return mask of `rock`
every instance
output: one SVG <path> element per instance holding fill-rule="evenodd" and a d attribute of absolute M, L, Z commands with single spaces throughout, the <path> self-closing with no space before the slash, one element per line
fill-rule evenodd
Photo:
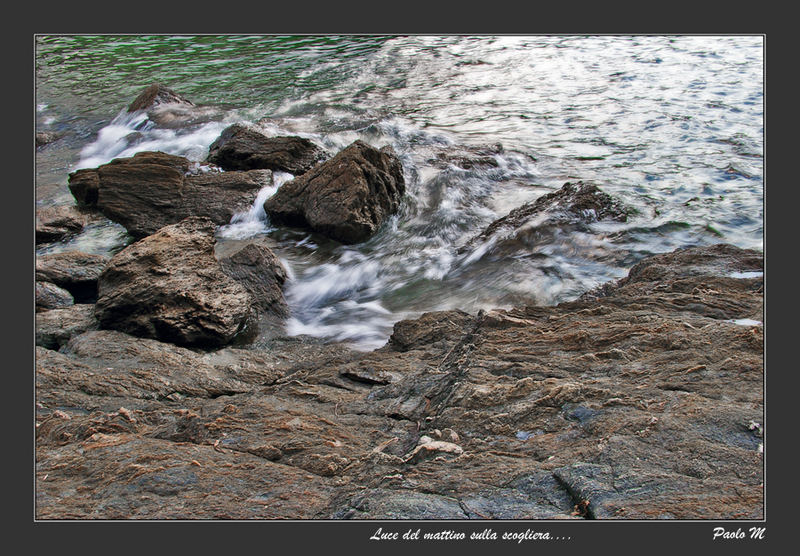
<path fill-rule="evenodd" d="M 35 342 L 37 346 L 55 350 L 66 344 L 71 338 L 87 331 L 97 328 L 97 322 L 94 313 L 94 306 L 90 304 L 77 304 L 67 307 L 53 309 L 36 313 L 35 322 L 36 329 Z"/>
<path fill-rule="evenodd" d="M 457 146 L 441 148 L 434 148 L 431 156 L 427 159 L 427 163 L 441 169 L 446 168 L 449 164 L 465 170 L 484 167 L 496 168 L 499 165 L 496 157 L 504 152 L 503 145 L 499 144 L 478 147 L 462 146 Z"/>
<path fill-rule="evenodd" d="M 77 303 L 89 303 L 97 300 L 97 280 L 110 259 L 106 256 L 86 253 L 75 251 L 40 255 L 36 256 L 36 281 L 50 282 L 68 291 L 74 298 Z"/>
<path fill-rule="evenodd" d="M 271 171 L 257 170 L 246 172 L 222 172 L 209 167 L 205 172 L 186 158 L 158 152 L 140 152 L 130 158 L 116 159 L 95 169 L 83 169 L 69 175 L 69 187 L 79 204 L 97 209 L 110 219 L 121 224 L 136 238 L 144 237 L 167 225 L 176 223 L 190 216 L 205 216 L 218 225 L 228 224 L 234 214 L 250 209 L 260 188 L 271 183 Z"/>
<path fill-rule="evenodd" d="M 183 96 L 160 84 L 153 84 L 146 88 L 128 107 L 128 112 L 146 111 L 148 119 L 160 127 L 177 128 L 210 121 L 219 114 L 219 109 L 207 106 L 198 106 Z"/>
<path fill-rule="evenodd" d="M 37 281 L 35 285 L 35 303 L 37 311 L 50 309 L 63 308 L 70 306 L 74 304 L 74 297 L 66 290 L 61 288 L 50 282 Z"/>
<path fill-rule="evenodd" d="M 166 226 L 155 233 L 125 248 L 113 257 L 99 278 L 99 298 L 96 305 L 96 314 L 102 328 L 122 331 L 134 335 L 187 346 L 211 348 L 226 344 L 252 324 L 253 298 L 243 286 L 225 274 L 213 254 L 214 226 L 210 218 L 190 217 L 177 224 Z"/>
<path fill-rule="evenodd" d="M 286 136 L 270 137 L 254 129 L 241 124 L 234 124 L 224 130 L 220 136 L 209 147 L 208 161 L 221 167 L 226 170 L 240 170 L 263 169 L 286 172 L 298 175 L 304 173 L 327 157 L 327 153 L 308 139 L 294 136 Z"/>
<path fill-rule="evenodd" d="M 186 98 L 161 84 L 156 83 L 147 87 L 128 107 L 128 112 L 133 112 L 139 110 L 147 110 L 163 104 L 180 104 L 190 106 L 194 106 L 194 104 Z"/>
<path fill-rule="evenodd" d="M 491 245 L 491 250 L 518 250 L 549 240 L 554 230 L 601 220 L 608 220 L 624 222 L 633 211 L 594 185 L 581 182 L 571 183 L 567 182 L 557 191 L 543 195 L 535 200 L 513 210 L 507 215 L 493 222 L 479 234 L 471 239 L 466 246 L 472 247 L 478 244 Z"/>
<path fill-rule="evenodd" d="M 405 188 L 402 165 L 389 146 L 378 150 L 360 141 L 356 141 L 331 159 L 316 166 L 301 176 L 283 185 L 264 205 L 265 210 L 274 223 L 310 228 L 340 242 L 349 244 L 362 242 L 372 236 L 386 219 L 398 210 Z"/>
<path fill-rule="evenodd" d="M 369 354 L 298 338 L 275 338 L 261 350 L 229 348 L 204 353 L 111 331 L 89 331 L 74 337 L 57 352 L 36 348 L 36 398 L 37 518 L 259 517 L 305 519 L 627 519 L 758 520 L 764 518 L 764 327 L 753 320 L 763 308 L 763 254 L 718 244 L 681 250 L 640 260 L 627 277 L 596 295 L 554 306 L 531 306 L 478 313 L 436 312 L 396 324 L 392 341 Z"/>
<path fill-rule="evenodd" d="M 44 146 L 53 142 L 60 138 L 61 134 L 57 132 L 51 131 L 41 131 L 35 133 L 35 139 L 36 147 Z"/>
<path fill-rule="evenodd" d="M 401 352 L 437 344 L 442 345 L 443 339 L 446 346 L 455 337 L 460 337 L 465 326 L 473 321 L 473 317 L 467 313 L 459 310 L 424 313 L 418 319 L 400 321 L 395 324 L 387 345 L 392 349 Z"/>
<path fill-rule="evenodd" d="M 451 497 L 421 492 L 392 490 L 386 489 L 371 489 L 361 493 L 348 502 L 348 507 L 330 516 L 334 519 L 373 519 L 422 520 L 422 519 L 465 520 L 466 516 L 457 499 Z"/>
<path fill-rule="evenodd" d="M 280 317 L 287 317 L 290 312 L 282 291 L 282 287 L 287 278 L 287 273 L 280 261 L 266 245 L 255 242 L 250 242 L 218 258 L 224 273 L 238 282 L 252 295 L 255 303 L 261 311 L 270 314 Z"/>
<path fill-rule="evenodd" d="M 436 457 L 450 456 L 451 457 L 463 454 L 463 449 L 456 444 L 450 442 L 434 440 L 426 436 L 422 436 L 419 441 L 419 445 L 405 458 L 405 463 L 415 463 Z"/>
<path fill-rule="evenodd" d="M 87 222 L 87 217 L 74 206 L 58 206 L 38 208 L 36 211 L 36 221 L 35 236 L 37 244 L 46 243 L 57 241 L 82 231 Z"/>
<path fill-rule="evenodd" d="M 595 290 L 584 295 L 584 299 L 606 296 L 626 286 L 650 284 L 655 285 L 678 282 L 695 277 L 710 276 L 733 278 L 739 273 L 751 274 L 750 280 L 755 280 L 757 284 L 763 284 L 763 255 L 756 251 L 740 249 L 728 244 L 718 244 L 702 248 L 688 248 L 678 249 L 672 252 L 651 256 L 633 266 L 627 276 L 617 281 L 608 283 Z"/>
<path fill-rule="evenodd" d="M 79 206 L 96 208 L 99 194 L 99 177 L 97 169 L 79 169 L 69 175 L 69 180 L 68 185 Z"/>

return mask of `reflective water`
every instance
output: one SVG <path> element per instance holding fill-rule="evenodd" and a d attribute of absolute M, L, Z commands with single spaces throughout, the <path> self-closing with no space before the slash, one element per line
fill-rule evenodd
<path fill-rule="evenodd" d="M 37 128 L 61 131 L 65 137 L 37 152 L 37 199 L 40 204 L 72 203 L 66 184 L 68 172 L 145 150 L 160 150 L 202 161 L 211 142 L 233 121 L 257 123 L 268 133 L 306 136 L 335 152 L 359 138 L 375 146 L 391 145 L 402 159 L 408 191 L 400 212 L 375 237 L 361 245 L 343 246 L 308 232 L 272 227 L 258 205 L 219 231 L 220 240 L 265 233 L 292 273 L 285 292 L 293 313 L 286 331 L 351 341 L 366 349 L 385 343 L 395 321 L 426 311 L 457 307 L 468 311 L 524 303 L 553 304 L 576 297 L 593 286 L 622 275 L 642 256 L 686 246 L 723 242 L 763 249 L 763 39 L 750 36 L 562 36 L 436 37 L 69 36 L 37 38 Z M 625 224 L 596 223 L 586 228 L 555 231 L 535 245 L 496 257 L 484 245 L 464 250 L 464 244 L 490 222 L 522 204 L 577 179 L 592 181 L 639 212 Z M 214 107 L 205 120 L 185 128 L 161 128 L 123 110 L 146 85 L 159 80 L 196 103 Z M 120 248 L 127 236 L 110 223 L 48 250 L 76 248 L 102 253 Z M 437 154 L 461 146 L 484 147 L 500 144 L 503 151 L 492 155 L 493 165 L 467 169 L 435 162 Z M 262 190 L 261 201 L 276 190 Z M 292 177 L 279 174 L 276 185 Z"/>

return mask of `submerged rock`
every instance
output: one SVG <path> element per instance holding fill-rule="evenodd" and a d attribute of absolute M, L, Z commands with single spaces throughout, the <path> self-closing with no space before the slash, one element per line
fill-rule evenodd
<path fill-rule="evenodd" d="M 340 242 L 349 244 L 362 242 L 372 236 L 391 214 L 397 211 L 405 189 L 402 167 L 398 158 L 388 146 L 378 150 L 361 141 L 356 141 L 331 159 L 316 166 L 301 176 L 283 185 L 264 205 L 265 210 L 274 223 L 310 228 Z"/>
<path fill-rule="evenodd" d="M 74 297 L 76 302 L 83 303 L 94 302 L 97 298 L 97 283 L 99 277 L 109 260 L 108 256 L 85 253 L 77 251 L 68 251 L 66 252 L 41 255 L 36 256 L 36 281 L 50 282 L 66 290 Z"/>
<path fill-rule="evenodd" d="M 192 102 L 162 84 L 156 83 L 147 87 L 128 107 L 128 112 L 133 112 L 139 110 L 147 110 L 160 105 L 169 104 L 178 104 L 188 106 L 196 106 Z"/>
<path fill-rule="evenodd" d="M 53 142 L 60 138 L 61 134 L 57 132 L 53 131 L 41 131 L 35 133 L 35 141 L 36 147 L 44 146 Z"/>
<path fill-rule="evenodd" d="M 96 305 L 96 314 L 102 328 L 122 331 L 134 335 L 174 343 L 178 345 L 211 348 L 225 345 L 252 323 L 254 299 L 244 287 L 224 273 L 213 252 L 215 226 L 209 218 L 192 217 L 167 227 L 125 248 L 112 258 L 99 278 L 99 298 Z"/>
<path fill-rule="evenodd" d="M 38 208 L 36 211 L 36 221 L 35 236 L 37 244 L 46 243 L 57 241 L 82 231 L 87 222 L 87 216 L 81 212 L 74 206 L 59 206 Z"/>
<path fill-rule="evenodd" d="M 513 250 L 529 247 L 548 240 L 554 231 L 572 226 L 579 226 L 601 220 L 625 222 L 634 211 L 593 185 L 582 182 L 568 183 L 556 191 L 544 195 L 513 210 L 507 215 L 493 222 L 485 229 L 466 244 L 469 248 L 481 243 L 490 246 L 492 251 Z"/>
<path fill-rule="evenodd" d="M 477 168 L 494 168 L 499 166 L 497 156 L 504 153 L 504 148 L 500 143 L 492 145 L 475 147 L 471 146 L 457 146 L 442 148 L 433 148 L 430 156 L 426 162 L 436 167 L 442 169 L 450 165 L 466 170 Z"/>
<path fill-rule="evenodd" d="M 227 170 L 267 169 L 295 174 L 302 174 L 327 157 L 327 153 L 308 139 L 294 136 L 286 136 L 270 137 L 256 130 L 241 124 L 234 124 L 224 130 L 220 136 L 209 147 L 208 161 Z"/>
<path fill-rule="evenodd" d="M 160 127 L 179 127 L 209 120 L 219 111 L 215 108 L 206 106 L 198 106 L 183 96 L 161 84 L 156 83 L 149 86 L 128 106 L 127 112 L 146 111 L 149 119 Z"/>
<path fill-rule="evenodd" d="M 69 187 L 79 204 L 97 209 L 110 219 L 123 225 L 134 238 L 144 237 L 167 225 L 176 223 L 190 216 L 208 217 L 217 225 L 227 224 L 236 213 L 249 209 L 261 188 L 272 183 L 272 173 L 267 170 L 255 170 L 247 172 L 222 172 L 213 168 L 202 168 L 183 157 L 157 152 L 140 152 L 130 158 L 116 159 L 95 169 L 83 169 L 70 174 Z"/>

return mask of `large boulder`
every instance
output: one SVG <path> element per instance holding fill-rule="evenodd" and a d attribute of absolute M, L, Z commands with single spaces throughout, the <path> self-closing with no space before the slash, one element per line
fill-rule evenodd
<path fill-rule="evenodd" d="M 255 303 L 260 311 L 279 317 L 287 317 L 290 312 L 282 291 L 282 286 L 287 278 L 287 273 L 282 264 L 269 247 L 257 241 L 253 241 L 225 250 L 218 250 L 217 255 L 223 270 L 226 274 L 244 286 L 253 297 Z"/>
<path fill-rule="evenodd" d="M 101 327 L 184 346 L 212 348 L 224 345 L 253 324 L 253 298 L 244 287 L 224 273 L 213 252 L 215 226 L 209 218 L 190 217 L 177 224 L 167 226 L 150 236 L 128 246 L 113 257 L 101 275 L 99 281 L 99 298 L 96 305 L 96 314 Z"/>
<path fill-rule="evenodd" d="M 36 219 L 35 238 L 37 244 L 46 243 L 57 241 L 82 231 L 87 222 L 87 216 L 79 211 L 75 206 L 63 205 L 61 206 L 43 207 L 36 210 Z"/>
<path fill-rule="evenodd" d="M 263 169 L 288 172 L 294 174 L 303 174 L 315 165 L 326 158 L 326 152 L 308 139 L 294 136 L 284 136 L 270 137 L 254 129 L 241 124 L 234 124 L 224 130 L 220 136 L 209 147 L 208 161 L 227 170 L 240 170 Z"/>
<path fill-rule="evenodd" d="M 78 303 L 86 303 L 93 302 L 97 297 L 97 282 L 100 275 L 109 260 L 108 256 L 74 251 L 60 252 L 36 256 L 35 277 L 37 282 L 50 282 L 68 291 Z"/>
<path fill-rule="evenodd" d="M 236 213 L 249 209 L 261 188 L 271 184 L 272 174 L 267 170 L 255 170 L 248 172 L 223 172 L 216 168 L 203 168 L 183 157 L 157 152 L 140 152 L 129 158 L 116 159 L 95 169 L 83 169 L 70 174 L 69 187 L 79 204 L 96 208 L 110 219 L 121 224 L 136 238 L 144 237 L 167 225 L 176 223 L 190 216 L 202 216 L 210 218 L 215 224 L 227 224 Z"/>
<path fill-rule="evenodd" d="M 331 159 L 318 165 L 293 181 L 284 184 L 264 205 L 264 209 L 274 223 L 310 228 L 340 242 L 350 244 L 362 242 L 372 236 L 386 219 L 398 210 L 405 189 L 405 185 L 401 163 L 390 147 L 376 149 L 361 141 L 356 141 Z"/>

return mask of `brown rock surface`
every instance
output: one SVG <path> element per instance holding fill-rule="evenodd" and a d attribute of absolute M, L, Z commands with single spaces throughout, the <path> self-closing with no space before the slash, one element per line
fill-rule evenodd
<path fill-rule="evenodd" d="M 263 169 L 288 172 L 301 175 L 326 158 L 326 152 L 309 140 L 294 136 L 286 136 L 270 137 L 256 130 L 241 124 L 234 124 L 224 130 L 220 136 L 209 147 L 208 161 L 227 170 L 240 170 Z"/>
<path fill-rule="evenodd" d="M 60 308 L 64 308 L 74 304 L 74 298 L 68 291 L 50 282 L 37 281 L 35 284 L 35 305 L 37 311 Z"/>
<path fill-rule="evenodd" d="M 35 320 L 36 329 L 35 336 L 35 344 L 46 348 L 56 350 L 67 343 L 73 337 L 98 327 L 97 321 L 94 315 L 94 304 L 74 304 L 63 308 L 56 308 L 36 313 Z"/>
<path fill-rule="evenodd" d="M 571 183 L 567 182 L 559 189 L 540 197 L 513 210 L 507 215 L 493 222 L 479 234 L 469 240 L 465 247 L 484 246 L 490 252 L 498 256 L 522 250 L 535 249 L 538 244 L 552 244 L 554 234 L 583 228 L 587 224 L 600 220 L 625 221 L 633 211 L 594 185 L 582 182 Z"/>
<path fill-rule="evenodd" d="M 144 237 L 167 225 L 176 223 L 190 216 L 205 216 L 218 225 L 228 224 L 234 214 L 249 209 L 261 188 L 271 183 L 272 176 L 269 170 L 255 170 L 248 172 L 222 172 L 213 168 L 204 172 L 186 158 L 158 152 L 141 152 L 129 158 L 116 159 L 95 169 L 83 169 L 70 174 L 69 187 L 79 204 L 97 209 L 110 219 L 121 224 L 136 238 Z"/>
<path fill-rule="evenodd" d="M 182 104 L 188 106 L 194 106 L 193 103 L 181 95 L 161 84 L 156 83 L 147 87 L 128 107 L 128 112 L 132 112 L 138 110 L 147 110 L 163 104 Z"/>
<path fill-rule="evenodd" d="M 70 206 L 56 206 L 52 207 L 44 207 L 36 210 L 36 222 L 35 235 L 37 244 L 53 242 L 64 238 L 81 231 L 87 223 L 87 216 L 79 211 L 76 207 Z"/>
<path fill-rule="evenodd" d="M 37 518 L 137 518 L 202 517 L 362 519 L 760 519 L 764 517 L 763 418 L 763 326 L 739 319 L 762 320 L 763 278 L 735 276 L 764 269 L 761 254 L 722 245 L 681 250 L 642 261 L 627 278 L 582 299 L 552 307 L 527 307 L 469 315 L 457 311 L 433 313 L 397 324 L 388 345 L 371 353 L 350 352 L 345 346 L 310 343 L 299 338 L 275 340 L 267 351 L 227 349 L 205 354 L 110 332 L 89 332 L 71 339 L 63 354 L 37 349 Z"/>
<path fill-rule="evenodd" d="M 106 256 L 73 251 L 40 255 L 36 256 L 35 271 L 36 281 L 50 282 L 66 290 L 80 303 L 92 302 L 97 299 L 97 282 L 99 277 L 109 260 Z"/>
<path fill-rule="evenodd" d="M 261 311 L 280 317 L 285 317 L 289 315 L 289 308 L 283 295 L 282 287 L 287 278 L 287 274 L 282 264 L 269 247 L 256 241 L 251 241 L 232 249 L 223 251 L 222 256 L 217 251 L 217 257 L 222 267 L 223 272 L 244 286 L 253 297 L 254 301 Z"/>
<path fill-rule="evenodd" d="M 225 345 L 252 323 L 254 300 L 244 287 L 224 273 L 214 254 L 214 223 L 206 218 L 192 217 L 167 227 L 125 248 L 112 258 L 98 279 L 99 297 L 96 306 L 96 314 L 102 328 L 118 330 L 138 336 L 157 339 L 181 345 L 209 348 Z"/>

